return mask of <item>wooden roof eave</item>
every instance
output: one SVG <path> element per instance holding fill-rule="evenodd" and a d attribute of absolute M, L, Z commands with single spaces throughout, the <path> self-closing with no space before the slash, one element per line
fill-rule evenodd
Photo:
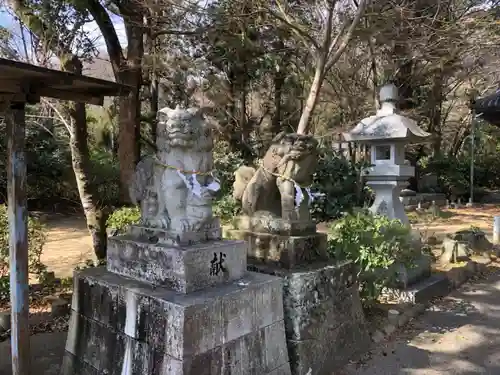
<path fill-rule="evenodd" d="M 49 69 L 28 64 L 0 58 L 0 102 L 18 102 L 35 103 L 39 101 L 40 97 L 46 97 L 98 105 L 103 105 L 105 96 L 122 96 L 126 95 L 131 91 L 131 87 L 113 82 L 56 70 Z"/>

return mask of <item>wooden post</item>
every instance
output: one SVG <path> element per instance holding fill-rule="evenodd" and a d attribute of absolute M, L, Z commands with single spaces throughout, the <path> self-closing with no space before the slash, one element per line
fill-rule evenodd
<path fill-rule="evenodd" d="M 29 309 L 28 258 L 28 238 L 27 215 L 26 184 L 25 139 L 25 103 L 11 103 L 10 110 L 6 114 L 8 149 L 8 162 L 7 169 L 9 238 L 10 258 L 10 288 L 11 314 L 11 342 L 12 364 L 12 375 L 30 375 Z"/>

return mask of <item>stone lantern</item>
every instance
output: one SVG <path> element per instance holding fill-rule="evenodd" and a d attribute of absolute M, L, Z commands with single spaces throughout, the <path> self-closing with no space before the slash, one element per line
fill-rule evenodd
<path fill-rule="evenodd" d="M 408 185 L 408 179 L 414 175 L 414 168 L 405 162 L 405 146 L 408 144 L 423 143 L 428 141 L 431 134 L 422 130 L 415 121 L 399 114 L 396 105 L 398 98 L 397 88 L 392 83 L 381 88 L 380 93 L 381 107 L 375 115 L 365 118 L 352 130 L 343 134 L 346 141 L 352 141 L 371 146 L 371 166 L 365 171 L 367 184 L 375 192 L 375 199 L 370 211 L 376 214 L 387 216 L 391 219 L 398 219 L 406 225 L 410 224 L 399 197 L 402 189 Z"/>

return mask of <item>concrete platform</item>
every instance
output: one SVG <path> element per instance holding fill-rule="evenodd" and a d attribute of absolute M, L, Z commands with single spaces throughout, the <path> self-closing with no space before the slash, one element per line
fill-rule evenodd
<path fill-rule="evenodd" d="M 187 294 L 183 294 L 111 273 L 102 266 L 75 272 L 72 314 L 62 375 L 120 375 L 209 375 L 222 374 L 243 375 L 253 374 L 290 375 L 283 317 L 282 282 L 280 278 L 248 271 L 243 279 L 228 284 L 224 284 Z"/>

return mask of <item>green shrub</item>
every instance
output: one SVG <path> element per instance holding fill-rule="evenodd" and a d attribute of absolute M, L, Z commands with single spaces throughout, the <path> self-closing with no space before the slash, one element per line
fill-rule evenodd
<path fill-rule="evenodd" d="M 372 304 L 379 296 L 382 290 L 396 274 L 389 272 L 391 266 L 397 261 L 409 266 L 414 258 L 414 249 L 411 245 L 411 239 L 410 228 L 405 226 L 398 220 L 391 220 L 384 216 L 375 216 L 364 210 L 348 215 L 337 221 L 330 227 L 328 245 L 330 255 L 338 260 L 352 260 L 358 267 L 358 276 L 361 297 L 366 307 Z"/>
<path fill-rule="evenodd" d="M 125 230 L 127 226 L 139 223 L 141 215 L 138 207 L 123 207 L 114 211 L 108 218 L 106 224 L 107 228 L 115 231 L 121 233 Z"/>
<path fill-rule="evenodd" d="M 40 221 L 32 217 L 28 217 L 28 270 L 30 274 L 41 277 L 46 270 L 45 266 L 41 261 L 41 257 L 46 240 L 46 232 L 45 228 Z M 0 205 L 0 300 L 3 298 L 8 298 L 9 272 L 9 230 L 7 208 L 5 205 Z"/>
<path fill-rule="evenodd" d="M 214 215 L 220 218 L 222 223 L 225 224 L 229 223 L 233 217 L 240 214 L 241 207 L 240 202 L 236 201 L 232 196 L 234 177 L 234 173 L 240 166 L 245 164 L 243 158 L 239 153 L 231 151 L 227 142 L 223 141 L 216 141 L 214 147 L 214 163 L 215 175 L 219 180 L 221 187 L 213 206 Z"/>
<path fill-rule="evenodd" d="M 338 218 L 342 216 L 344 212 L 352 210 L 355 206 L 363 206 L 365 202 L 370 196 L 366 187 L 360 175 L 362 170 L 370 165 L 366 162 L 353 163 L 330 148 L 321 148 L 319 163 L 315 173 L 312 188 L 313 191 L 322 193 L 325 195 L 315 199 L 312 204 L 311 209 L 312 217 L 318 222 L 327 222 Z"/>
<path fill-rule="evenodd" d="M 233 196 L 227 193 L 226 195 L 217 200 L 214 204 L 213 209 L 213 215 L 219 217 L 222 223 L 223 224 L 227 224 L 231 222 L 234 217 L 241 214 L 241 203 L 233 198 Z"/>
<path fill-rule="evenodd" d="M 27 191 L 27 195 L 30 207 L 44 208 L 48 205 L 62 202 L 80 206 L 80 200 L 72 167 L 68 135 L 63 126 L 54 126 L 51 134 L 38 124 L 28 122 L 26 135 Z M 90 158 L 92 182 L 97 188 L 99 203 L 103 205 L 116 205 L 119 201 L 118 189 L 119 175 L 118 163 L 111 153 L 91 147 Z M 6 189 L 6 166 L 7 162 L 6 137 L 0 140 L 0 201 L 5 201 Z M 5 123 L 0 121 L 0 133 L 5 133 Z"/>

